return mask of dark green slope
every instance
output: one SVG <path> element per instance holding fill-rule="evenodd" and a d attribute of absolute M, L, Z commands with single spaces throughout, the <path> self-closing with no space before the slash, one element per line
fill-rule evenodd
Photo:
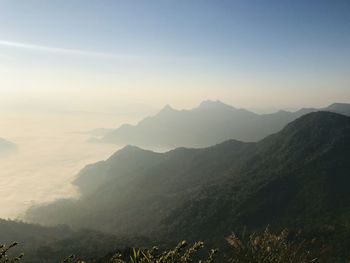
<path fill-rule="evenodd" d="M 177 209 L 165 222 L 172 225 L 169 229 L 182 229 L 186 235 L 195 237 L 200 233 L 205 233 L 205 238 L 225 235 L 228 229 L 236 229 L 244 226 L 250 229 L 263 228 L 267 225 L 280 228 L 287 227 L 313 227 L 327 225 L 342 225 L 349 229 L 350 211 L 350 194 L 348 190 L 350 183 L 350 118 L 340 115 L 322 112 L 305 115 L 289 125 L 279 133 L 270 136 L 256 145 L 256 149 L 254 154 L 239 171 L 239 178 L 229 178 L 225 184 L 212 185 L 184 206 Z"/>
<path fill-rule="evenodd" d="M 143 150 L 135 146 L 127 146 L 117 152 L 105 161 L 102 161 L 94 164 L 88 165 L 79 173 L 77 178 L 73 183 L 78 186 L 80 190 L 83 194 L 95 191 L 98 187 L 111 180 L 127 178 L 129 181 L 133 174 L 137 174 L 150 167 L 156 165 L 158 161 L 162 158 L 162 154 L 153 152 L 151 151 Z"/>
<path fill-rule="evenodd" d="M 260 200 L 264 204 L 259 208 L 262 212 L 270 205 L 280 204 L 280 209 L 276 209 L 275 213 L 260 213 L 266 217 L 275 214 L 274 219 L 283 225 L 285 221 L 291 224 L 305 223 L 306 218 L 315 222 L 328 223 L 332 220 L 338 221 L 350 211 L 350 195 L 348 189 L 350 182 L 350 117 L 324 112 L 303 117 L 290 124 L 280 133 L 270 137 L 260 143 L 260 156 L 271 156 L 267 158 L 262 157 L 256 164 L 256 171 L 269 164 L 268 170 L 276 166 L 276 179 L 258 192 L 258 196 L 248 201 L 255 204 L 255 200 Z M 253 209 L 249 211 L 258 217 L 260 212 Z M 249 210 L 249 206 L 242 203 L 242 207 Z"/>
<path fill-rule="evenodd" d="M 231 169 L 235 169 L 254 147 L 254 144 L 247 144 L 236 141 L 228 141 L 219 145 L 204 149 L 189 149 L 181 148 L 162 154 L 147 151 L 134 147 L 127 147 L 120 151 L 105 162 L 99 163 L 95 166 L 89 166 L 84 169 L 76 183 L 84 189 L 92 189 L 98 182 L 101 176 L 106 183 L 101 184 L 96 191 L 88 192 L 87 190 L 80 200 L 76 201 L 68 200 L 62 200 L 50 205 L 42 207 L 34 207 L 28 211 L 26 219 L 52 225 L 58 223 L 67 222 L 74 226 L 92 227 L 100 230 L 127 233 L 131 234 L 138 233 L 149 234 L 151 230 L 158 228 L 160 221 L 169 214 L 172 209 L 184 203 L 192 194 L 197 192 L 207 183 L 221 180 L 230 175 L 225 172 Z M 95 178 L 91 177 L 94 172 Z M 69 213 L 63 212 L 67 209 Z"/>
<path fill-rule="evenodd" d="M 343 115 L 327 112 L 315 112 L 301 117 L 288 125 L 280 132 L 270 136 L 257 143 L 244 143 L 236 141 L 228 141 L 205 149 L 189 149 L 181 148 L 162 154 L 147 151 L 134 147 L 128 147 L 114 155 L 109 160 L 86 168 L 75 183 L 83 189 L 83 195 L 79 201 L 66 200 L 41 207 L 32 208 L 27 214 L 27 220 L 49 224 L 66 223 L 76 227 L 90 227 L 99 230 L 133 235 L 140 234 L 175 240 L 183 238 L 212 240 L 221 239 L 233 230 L 246 226 L 250 229 L 262 228 L 269 224 L 274 227 L 307 226 L 337 224 L 349 229 L 350 194 L 347 189 L 350 185 L 349 173 L 350 169 L 350 118 Z M 95 189 L 90 185 L 96 185 L 101 177 L 101 181 Z"/>
<path fill-rule="evenodd" d="M 10 257 L 17 257 L 20 253 L 24 253 L 24 257 L 21 261 L 29 263 L 53 263 L 60 262 L 67 257 L 73 254 L 78 257 L 82 257 L 90 262 L 95 262 L 98 258 L 103 258 L 106 254 L 114 252 L 118 249 L 122 249 L 129 248 L 133 246 L 142 246 L 150 241 L 143 238 L 134 238 L 110 235 L 86 229 L 75 231 L 67 226 L 45 227 L 38 225 L 0 219 L 0 244 L 5 244 L 9 245 L 17 241 L 19 245 L 10 250 Z"/>

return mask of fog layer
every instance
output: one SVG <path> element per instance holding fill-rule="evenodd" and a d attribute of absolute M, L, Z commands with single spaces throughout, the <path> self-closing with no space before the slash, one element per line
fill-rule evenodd
<path fill-rule="evenodd" d="M 47 202 L 58 198 L 78 196 L 78 192 L 70 182 L 74 179 L 78 171 L 87 164 L 104 159 L 119 148 L 115 145 L 94 144 L 86 142 L 90 135 L 83 132 L 99 127 L 108 127 L 112 124 L 117 125 L 125 121 L 133 121 L 125 116 L 73 113 L 65 113 L 15 112 L 0 112 L 0 125 L 1 136 L 18 144 L 18 153 L 0 159 L 0 218 L 14 218 L 21 214 L 24 210 L 34 203 Z"/>

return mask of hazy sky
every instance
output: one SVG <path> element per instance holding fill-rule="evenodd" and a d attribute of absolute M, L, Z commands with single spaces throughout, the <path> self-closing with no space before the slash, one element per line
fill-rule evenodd
<path fill-rule="evenodd" d="M 133 107 L 141 110 L 170 103 L 177 108 L 194 106 L 204 99 L 219 99 L 236 106 L 251 108 L 323 106 L 335 101 L 350 102 L 350 0 L 324 1 L 320 0 L 264 1 L 258 0 L 240 1 L 172 0 L 125 1 L 111 0 L 61 0 L 57 1 L 37 0 L 0 0 L 0 104 L 3 109 L 76 110 L 106 112 L 127 111 Z"/>

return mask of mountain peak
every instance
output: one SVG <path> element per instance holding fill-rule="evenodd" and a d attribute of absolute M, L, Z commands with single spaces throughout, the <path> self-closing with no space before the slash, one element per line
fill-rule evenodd
<path fill-rule="evenodd" d="M 337 102 L 333 103 L 327 107 L 338 106 L 345 106 L 349 107 L 350 105 L 349 103 L 342 103 Z"/>
<path fill-rule="evenodd" d="M 201 102 L 199 106 L 197 107 L 203 109 L 222 108 L 233 108 L 233 107 L 228 105 L 224 103 L 219 100 L 214 101 L 212 100 L 206 100 L 202 102 Z"/>
<path fill-rule="evenodd" d="M 341 114 L 325 111 L 318 111 L 316 112 L 309 113 L 300 117 L 294 121 L 288 124 L 284 129 L 284 131 L 288 131 L 305 130 L 312 131 L 315 135 L 319 135 L 324 132 L 325 133 L 330 134 L 338 129 L 342 129 L 344 128 L 348 129 L 350 126 L 350 118 Z"/>
<path fill-rule="evenodd" d="M 130 152 L 141 151 L 142 149 L 134 145 L 127 145 L 125 146 L 121 149 L 118 151 Z"/>
<path fill-rule="evenodd" d="M 127 145 L 120 149 L 108 158 L 108 160 L 111 160 L 116 158 L 120 158 L 122 156 L 131 156 L 138 153 L 142 153 L 146 151 L 148 151 L 133 145 Z"/>
<path fill-rule="evenodd" d="M 317 112 L 312 112 L 304 115 L 297 119 L 295 122 L 299 120 L 307 120 L 315 122 L 322 122 L 326 123 L 331 121 L 334 122 L 338 121 L 339 120 L 349 119 L 349 117 L 341 115 L 342 114 L 332 112 L 324 111 L 315 111 Z"/>
<path fill-rule="evenodd" d="M 271 135 L 257 143 L 262 151 L 262 155 L 267 156 L 272 153 L 280 162 L 291 163 L 304 163 L 309 162 L 320 156 L 328 153 L 337 147 L 339 149 L 349 142 L 350 138 L 350 117 L 341 114 L 324 111 L 319 111 L 306 114 L 293 121 L 286 126 L 279 132 Z"/>
<path fill-rule="evenodd" d="M 168 104 L 164 106 L 160 111 L 161 112 L 169 112 L 176 111 Z"/>
<path fill-rule="evenodd" d="M 336 110 L 341 111 L 346 110 L 350 110 L 350 104 L 348 103 L 334 103 L 325 108 L 327 110 Z"/>

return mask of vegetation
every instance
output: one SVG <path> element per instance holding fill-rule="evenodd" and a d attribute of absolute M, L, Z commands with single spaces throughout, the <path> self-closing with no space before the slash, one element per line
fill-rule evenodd
<path fill-rule="evenodd" d="M 321 259 L 311 254 L 299 254 L 303 251 L 312 251 L 315 244 L 290 243 L 290 241 L 300 242 L 304 238 L 311 240 L 316 237 L 326 245 L 333 245 L 332 263 L 341 262 L 350 257 L 350 193 L 348 187 L 350 183 L 349 171 L 350 167 L 350 117 L 328 112 L 309 113 L 287 125 L 281 132 L 272 135 L 257 143 L 246 143 L 232 140 L 204 149 L 191 149 L 179 148 L 166 153 L 156 153 L 129 146 L 117 152 L 107 160 L 87 167 L 81 172 L 76 182 L 83 194 L 79 200 L 63 200 L 41 207 L 31 208 L 25 218 L 46 225 L 68 224 L 74 228 L 88 228 L 118 236 L 134 237 L 146 236 L 149 240 L 141 244 L 133 242 L 119 244 L 129 244 L 123 251 L 129 251 L 129 247 L 151 247 L 155 244 L 162 244 L 161 250 L 167 249 L 185 236 L 190 244 L 197 240 L 202 240 L 210 247 L 220 247 L 222 256 L 234 251 L 232 261 L 253 262 L 252 258 L 266 258 L 270 260 L 283 260 L 291 251 L 299 251 L 291 260 L 314 261 Z M 72 253 L 89 261 L 103 256 L 100 252 L 114 251 L 112 244 L 113 239 L 97 233 L 85 234 L 74 233 L 66 239 L 60 235 L 65 231 L 58 231 L 58 237 L 36 253 L 43 252 L 48 255 L 43 262 L 49 263 L 52 254 L 63 256 L 57 251 L 65 251 L 64 256 Z M 303 235 L 291 240 L 284 232 L 274 236 L 268 233 L 261 237 L 262 243 L 256 243 L 257 239 L 253 236 L 247 241 L 243 235 L 240 239 L 231 238 L 231 241 L 238 240 L 245 246 L 226 249 L 224 238 L 231 230 L 239 234 L 244 228 L 249 233 L 258 232 L 264 229 L 269 224 L 272 230 L 279 231 L 284 228 L 303 230 Z M 272 243 L 274 248 L 272 256 L 268 253 Z M 108 255 L 101 262 L 105 262 L 114 255 Z M 145 260 L 144 252 L 137 254 Z M 113 249 L 106 251 L 106 244 Z M 320 246 L 314 251 L 323 251 Z M 296 244 L 303 244 L 299 250 Z M 95 240 L 94 246 L 89 242 Z"/>
<path fill-rule="evenodd" d="M 159 253 L 158 247 L 154 247 L 151 249 L 133 249 L 130 254 L 128 259 L 124 260 L 122 254 L 118 253 L 111 258 L 108 263 L 168 263 L 189 263 L 194 262 L 198 252 L 205 247 L 203 242 L 195 242 L 192 246 L 188 246 L 187 241 L 181 241 L 175 248 L 170 250 Z M 218 250 L 212 249 L 206 259 L 197 261 L 203 263 L 214 263 L 214 257 Z M 74 256 L 71 256 L 62 262 L 76 262 L 81 263 L 85 261 L 75 261 Z"/>
<path fill-rule="evenodd" d="M 204 242 L 196 242 L 190 245 L 185 241 L 181 241 L 175 248 L 160 252 L 157 246 L 150 249 L 134 249 L 126 251 L 121 251 L 117 253 L 109 259 L 94 259 L 90 261 L 85 261 L 72 255 L 60 262 L 65 263 L 83 263 L 90 262 L 113 263 L 194 263 L 192 262 L 205 263 L 223 262 L 232 263 L 317 263 L 336 262 L 330 256 L 330 249 L 326 246 L 320 245 L 315 238 L 309 241 L 304 239 L 300 239 L 298 234 L 292 234 L 286 230 L 275 233 L 271 233 L 267 228 L 264 232 L 247 235 L 244 234 L 240 237 L 232 233 L 227 239 L 230 249 L 226 255 L 220 255 L 217 249 L 206 250 L 207 256 L 205 256 L 204 246 Z M 8 247 L 2 246 L 0 252 L 0 263 L 19 261 L 23 256 L 23 254 L 13 259 L 8 258 L 8 251 L 18 244 L 14 243 Z"/>
<path fill-rule="evenodd" d="M 228 261 L 232 263 L 297 263 L 320 262 L 326 262 L 328 259 L 328 247 L 316 245 L 316 238 L 309 241 L 304 240 L 292 241 L 296 239 L 290 239 L 289 233 L 286 229 L 279 233 L 275 234 L 266 229 L 262 234 L 253 233 L 246 238 L 240 239 L 234 234 L 230 235 L 227 239 L 228 242 L 233 249 L 233 256 Z"/>
<path fill-rule="evenodd" d="M 322 228 L 329 226 L 350 230 L 350 193 L 348 189 L 350 182 L 349 172 L 350 168 L 350 118 L 343 115 L 326 112 L 318 112 L 306 115 L 289 124 L 279 133 L 272 135 L 257 143 L 246 143 L 232 140 L 204 149 L 191 149 L 179 148 L 166 153 L 157 153 L 130 146 L 119 151 L 105 161 L 87 167 L 80 173 L 76 183 L 83 194 L 79 200 L 62 200 L 40 207 L 34 207 L 27 212 L 26 220 L 47 225 L 67 224 L 76 228 L 91 228 L 102 232 L 128 236 L 148 236 L 157 243 L 171 245 L 185 237 L 191 242 L 202 240 L 209 245 L 223 243 L 222 238 L 230 231 L 240 232 L 245 226 L 249 232 L 264 229 L 268 224 L 275 230 L 286 228 Z M 160 237 L 167 237 L 166 241 Z"/>
<path fill-rule="evenodd" d="M 9 257 L 8 254 L 9 250 L 18 245 L 18 244 L 19 243 L 15 242 L 13 243 L 7 247 L 6 245 L 0 245 L 0 263 L 10 263 L 20 261 L 20 259 L 25 255 L 21 253 L 20 255 L 14 258 Z"/>
<path fill-rule="evenodd" d="M 325 244 L 339 244 L 338 262 L 350 256 L 350 251 L 345 247 L 350 247 L 350 193 L 348 189 L 350 182 L 349 172 L 350 168 L 350 117 L 325 111 L 306 115 L 289 124 L 279 133 L 272 135 L 257 143 L 245 143 L 232 140 L 215 146 L 203 149 L 189 149 L 181 148 L 165 153 L 156 153 L 129 146 L 118 152 L 107 160 L 90 166 L 83 170 L 76 182 L 82 191 L 82 197 L 78 200 L 63 200 L 43 207 L 33 208 L 27 213 L 27 219 L 44 224 L 53 225 L 63 223 L 69 224 L 73 227 L 83 227 L 117 235 L 132 236 L 147 236 L 154 242 L 146 243 L 146 247 L 161 243 L 166 249 L 185 236 L 190 243 L 201 239 L 209 246 L 224 247 L 225 242 L 223 238 L 230 231 L 240 232 L 245 227 L 249 233 L 263 230 L 267 224 L 276 232 L 284 228 L 295 229 L 302 229 L 305 234 L 322 238 Z"/>
<path fill-rule="evenodd" d="M 113 253 L 108 256 L 108 254 L 119 249 L 128 251 L 133 247 L 145 247 L 152 242 L 143 237 L 136 237 L 117 236 L 86 229 L 74 230 L 69 227 L 65 226 L 46 227 L 38 225 L 14 221 L 0 219 L 0 244 L 13 244 L 15 240 L 20 246 L 13 246 L 5 253 L 13 259 L 23 252 L 25 256 L 23 262 L 30 263 L 56 263 L 69 255 L 73 254 L 90 262 L 103 257 L 107 255 L 107 258 L 111 257 Z"/>

